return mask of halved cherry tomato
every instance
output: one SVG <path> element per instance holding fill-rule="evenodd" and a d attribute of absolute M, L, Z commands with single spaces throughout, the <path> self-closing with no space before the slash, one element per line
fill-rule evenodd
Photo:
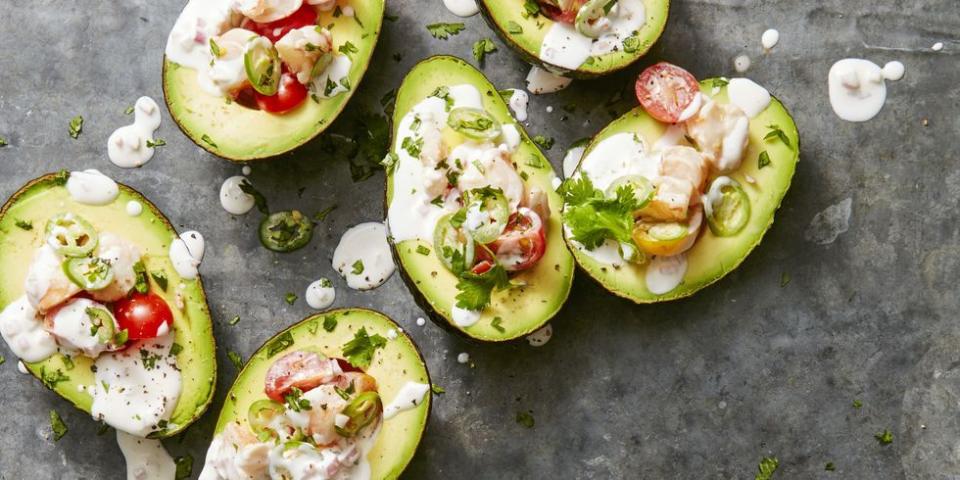
<path fill-rule="evenodd" d="M 680 67 L 666 62 L 660 62 L 645 69 L 638 78 L 635 85 L 636 95 L 643 108 L 655 119 L 667 123 L 676 123 L 685 109 L 694 101 L 700 90 L 698 82 L 692 74 Z"/>
<path fill-rule="evenodd" d="M 545 253 L 546 243 L 544 227 L 544 223 L 538 214 L 529 208 L 522 208 L 512 216 L 503 234 L 489 246 L 495 254 L 498 262 L 508 271 L 520 271 L 533 267 Z"/>
<path fill-rule="evenodd" d="M 150 293 L 144 294 L 134 293 L 114 303 L 114 313 L 118 326 L 118 330 L 127 330 L 129 340 L 154 338 L 158 336 L 163 324 L 167 324 L 167 330 L 173 326 L 173 315 L 165 300 L 156 294 Z"/>
<path fill-rule="evenodd" d="M 246 18 L 241 24 L 241 28 L 247 29 L 259 34 L 268 38 L 273 42 L 276 42 L 291 30 L 307 26 L 311 26 L 315 25 L 317 15 L 315 10 L 305 1 L 302 7 L 289 16 L 272 22 L 264 23 L 258 23 Z"/>
<path fill-rule="evenodd" d="M 279 88 L 276 94 L 271 96 L 267 96 L 255 91 L 253 92 L 256 102 L 260 109 L 273 113 L 285 113 L 295 108 L 304 102 L 309 94 L 306 87 L 297 80 L 296 76 L 292 74 L 285 69 L 280 80 Z"/>
<path fill-rule="evenodd" d="M 477 275 L 481 275 L 489 271 L 494 265 L 493 261 L 488 259 L 482 260 L 471 268 L 472 273 Z M 485 252 L 487 250 L 481 250 Z"/>
<path fill-rule="evenodd" d="M 327 382 L 331 381 L 337 374 L 333 367 L 334 363 L 318 353 L 302 351 L 295 351 L 285 355 L 274 362 L 266 373 L 265 384 L 265 393 L 270 399 L 283 403 L 285 395 L 289 393 L 291 389 L 295 387 L 305 392 Z"/>
<path fill-rule="evenodd" d="M 566 9 L 562 9 L 559 5 L 555 5 L 544 2 L 540 2 L 540 9 L 543 14 L 552 20 L 558 22 L 573 24 L 575 21 L 580 8 L 585 4 L 587 0 L 571 0 Z"/>

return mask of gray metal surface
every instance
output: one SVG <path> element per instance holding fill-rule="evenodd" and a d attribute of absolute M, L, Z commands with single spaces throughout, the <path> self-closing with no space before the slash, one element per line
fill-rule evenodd
<path fill-rule="evenodd" d="M 257 213 L 235 218 L 218 207 L 218 185 L 241 168 L 204 153 L 178 131 L 166 111 L 159 135 L 169 142 L 144 169 L 122 171 L 108 163 L 105 142 L 112 130 L 132 120 L 122 112 L 141 94 L 161 100 L 161 52 L 181 2 L 6 0 L 0 22 L 0 132 L 12 145 L 0 149 L 0 196 L 5 197 L 30 178 L 58 169 L 97 168 L 143 192 L 166 212 L 178 228 L 198 228 L 209 242 L 202 270 L 214 315 L 221 375 L 212 409 L 182 438 L 165 442 L 173 455 L 193 454 L 199 469 L 219 406 L 236 373 L 226 356 L 227 348 L 249 356 L 270 334 L 310 313 L 302 298 L 292 307 L 283 302 L 286 291 L 301 294 L 309 282 L 324 275 L 335 280 L 338 305 L 380 309 L 402 323 L 424 351 L 433 379 L 448 392 L 436 398 L 428 432 L 407 474 L 412 478 L 752 478 L 760 457 L 775 454 L 781 463 L 777 478 L 944 479 L 960 476 L 960 346 L 958 281 L 960 277 L 960 165 L 957 161 L 960 95 L 957 89 L 960 14 L 955 1 L 675 1 L 664 37 L 641 64 L 612 79 L 575 83 L 565 92 L 531 99 L 529 132 L 554 136 L 558 145 L 547 153 L 558 166 L 565 145 L 599 130 L 611 117 L 632 105 L 632 98 L 607 106 L 613 92 L 627 85 L 640 67 L 661 58 L 682 64 L 699 76 L 732 75 L 732 58 L 746 52 L 754 61 L 748 75 L 768 87 L 792 110 L 802 135 L 802 155 L 794 184 L 763 243 L 735 273 L 686 301 L 639 307 L 614 298 L 581 276 L 565 309 L 553 323 L 556 335 L 545 347 L 474 345 L 414 319 L 422 315 L 397 275 L 372 293 L 351 292 L 332 270 L 329 259 L 341 233 L 352 224 L 382 218 L 383 174 L 352 184 L 347 163 L 324 154 L 316 142 L 279 161 L 254 165 L 252 179 L 276 208 L 299 208 L 310 213 L 338 204 L 306 250 L 285 256 L 261 249 L 256 238 Z M 0 367 L 0 476 L 9 479 L 122 478 L 125 464 L 111 434 L 97 437 L 95 422 L 21 373 L 4 345 L 7 363 Z M 436 52 L 469 57 L 473 41 L 493 35 L 479 17 L 466 20 L 467 30 L 445 42 L 431 38 L 423 25 L 435 21 L 458 21 L 436 0 L 389 0 L 388 12 L 400 18 L 387 23 L 370 71 L 344 116 L 380 109 L 378 101 L 416 61 Z M 906 78 L 889 84 L 888 104 L 875 120 L 862 124 L 843 123 L 830 112 L 825 75 L 833 61 L 849 56 L 905 62 Z M 849 229 L 825 246 L 804 239 L 815 214 L 850 197 Z M 498 87 L 521 87 L 527 68 L 497 40 L 500 50 L 489 57 L 484 70 Z M 71 430 L 59 443 L 49 440 L 48 413 L 58 409 Z M 780 29 L 782 42 L 769 54 L 761 54 L 760 35 L 768 26 Z M 68 119 L 79 113 L 87 119 L 79 141 L 67 137 Z M 537 423 L 531 430 L 516 424 L 515 414 L 530 410 Z M 893 444 L 882 447 L 872 436 L 887 427 L 895 434 Z M 457 364 L 456 355 L 470 353 L 474 366 Z M 947 42 L 942 53 L 928 49 L 936 41 Z"/>

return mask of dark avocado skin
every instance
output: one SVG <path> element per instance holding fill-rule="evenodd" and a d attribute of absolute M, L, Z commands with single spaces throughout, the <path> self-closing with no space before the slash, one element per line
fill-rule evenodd
<path fill-rule="evenodd" d="M 591 72 L 580 69 L 572 70 L 544 62 L 534 53 L 524 48 L 515 41 L 512 34 L 502 29 L 496 21 L 492 8 L 488 5 L 486 0 L 477 0 L 480 14 L 491 29 L 495 31 L 502 41 L 512 48 L 514 53 L 521 57 L 525 62 L 537 66 L 553 73 L 574 79 L 585 80 L 593 79 L 616 73 L 630 66 L 645 55 L 656 43 L 661 37 L 668 18 L 664 19 L 664 24 L 659 30 L 654 40 L 646 44 L 642 49 L 637 52 L 631 61 L 616 65 L 599 72 Z M 517 0 L 517 7 L 522 9 L 522 0 Z M 670 0 L 663 0 L 669 11 Z"/>
<path fill-rule="evenodd" d="M 196 403 L 196 408 L 189 421 L 177 424 L 177 428 L 154 432 L 148 438 L 167 438 L 182 432 L 205 413 L 212 401 L 215 391 L 217 368 L 215 357 L 210 363 L 212 369 L 209 380 L 210 387 L 205 397 L 193 399 Z M 23 186 L 8 199 L 0 209 L 0 222 L 4 219 L 11 207 L 15 205 L 25 194 L 35 188 L 60 187 L 65 181 L 67 172 L 62 171 L 58 173 L 49 173 L 32 180 Z M 134 189 L 118 182 L 118 186 L 121 192 L 132 194 L 144 206 L 144 212 L 150 211 L 157 218 L 161 221 L 166 230 L 176 233 L 176 230 L 161 210 L 144 196 Z M 196 281 L 202 300 L 199 305 L 208 321 L 211 318 L 201 277 L 198 273 Z M 89 409 L 79 404 L 74 398 L 63 395 L 58 389 L 41 381 L 44 386 L 66 399 L 77 408 L 89 413 Z M 208 347 L 210 352 L 216 352 L 215 338 L 210 334 Z M 42 380 L 36 370 L 28 367 L 29 372 L 38 380 Z M 71 381 L 66 381 L 64 388 L 76 389 L 76 385 Z M 181 400 L 184 399 L 184 392 L 181 392 Z"/>
<path fill-rule="evenodd" d="M 389 317 L 377 311 L 361 308 L 343 308 L 316 313 L 282 330 L 265 341 L 250 358 L 237 375 L 237 380 L 231 387 L 218 418 L 215 431 L 219 432 L 229 423 L 238 421 L 238 415 L 245 415 L 245 410 L 236 408 L 238 403 L 248 396 L 264 398 L 262 380 L 254 374 L 254 370 L 266 367 L 285 353 L 298 350 L 315 350 L 322 353 L 338 343 L 323 343 L 322 337 L 329 337 L 346 332 L 351 334 L 356 331 L 351 324 L 349 316 L 375 318 L 385 326 L 397 329 L 398 338 L 389 342 L 394 342 L 401 338 L 405 339 L 407 344 L 413 348 L 407 352 L 417 356 L 417 364 L 422 367 L 426 382 L 432 388 L 427 394 L 427 405 L 423 427 L 414 433 L 418 436 L 416 446 L 428 428 L 433 401 L 432 380 L 420 349 L 399 325 Z M 319 321 L 328 316 L 335 316 L 338 320 L 336 328 L 331 332 L 325 332 L 322 327 L 317 329 L 315 334 L 308 334 L 317 338 L 314 343 L 297 342 L 297 338 L 309 331 L 311 322 Z M 267 355 L 268 346 L 287 333 L 295 339 L 292 345 L 272 356 Z M 396 478 L 406 467 L 413 456 L 411 451 L 403 463 L 393 469 L 391 473 L 383 478 Z M 261 383 L 244 390 L 250 380 L 260 380 Z M 371 365 L 366 371 L 371 374 L 375 366 Z M 394 421 L 402 417 L 398 416 L 386 421 Z M 383 385 L 382 376 L 377 383 Z M 378 363 L 375 356 L 374 364 Z M 381 430 L 382 436 L 385 430 Z"/>

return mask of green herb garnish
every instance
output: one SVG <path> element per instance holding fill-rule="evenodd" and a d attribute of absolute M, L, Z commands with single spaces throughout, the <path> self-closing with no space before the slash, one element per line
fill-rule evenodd
<path fill-rule="evenodd" d="M 18 218 L 15 222 L 15 226 L 23 230 L 28 231 L 32 230 L 33 226 L 32 222 L 19 219 Z"/>
<path fill-rule="evenodd" d="M 336 329 L 338 322 L 337 317 L 330 315 L 324 317 L 323 324 L 323 329 L 327 332 L 332 332 Z"/>
<path fill-rule="evenodd" d="M 456 35 L 460 32 L 465 29 L 464 23 L 434 23 L 426 26 L 427 30 L 434 38 L 444 40 L 451 36 Z"/>
<path fill-rule="evenodd" d="M 237 370 L 240 370 L 243 366 L 243 362 L 242 358 L 240 354 L 236 352 L 228 350 L 227 353 L 228 358 Z"/>
<path fill-rule="evenodd" d="M 755 476 L 755 480 L 770 480 L 773 478 L 773 474 L 778 467 L 778 459 L 775 457 L 763 457 L 758 466 L 758 472 Z"/>
<path fill-rule="evenodd" d="M 761 169 L 771 164 L 771 160 L 767 151 L 764 151 L 759 154 L 758 159 L 758 169 Z"/>
<path fill-rule="evenodd" d="M 68 428 L 59 414 L 56 410 L 50 410 L 50 423 L 53 435 L 54 441 L 58 441 L 67 434 Z"/>
<path fill-rule="evenodd" d="M 487 54 L 497 51 L 497 46 L 488 38 L 484 38 L 475 42 L 472 49 L 473 55 L 477 62 L 482 64 L 484 59 Z"/>
<path fill-rule="evenodd" d="M 70 120 L 69 125 L 69 134 L 73 139 L 77 139 L 81 133 L 84 121 L 83 117 L 81 115 L 77 115 Z"/>
<path fill-rule="evenodd" d="M 291 332 L 287 331 L 278 336 L 268 344 L 267 353 L 268 358 L 272 357 L 295 344 Z"/>
<path fill-rule="evenodd" d="M 376 350 L 386 345 L 387 340 L 378 334 L 368 335 L 365 327 L 361 327 L 355 334 L 353 339 L 349 341 L 343 346 L 342 351 L 343 355 L 351 365 L 365 370 L 371 363 Z"/>
<path fill-rule="evenodd" d="M 297 295 L 292 292 L 289 292 L 285 294 L 285 300 L 289 305 L 293 305 L 296 301 L 298 297 Z"/>
<path fill-rule="evenodd" d="M 531 412 L 525 411 L 523 412 L 518 412 L 516 415 L 516 422 L 520 425 L 526 428 L 533 428 L 535 425 L 535 421 L 533 416 Z"/>

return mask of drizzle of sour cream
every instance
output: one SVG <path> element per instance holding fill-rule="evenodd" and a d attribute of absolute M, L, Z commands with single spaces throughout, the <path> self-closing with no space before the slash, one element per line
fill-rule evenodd
<path fill-rule="evenodd" d="M 451 312 L 451 316 L 453 321 L 457 326 L 465 328 L 469 327 L 477 323 L 481 317 L 481 312 L 479 311 L 466 309 L 453 305 Z"/>
<path fill-rule="evenodd" d="M 356 225 L 345 232 L 334 252 L 332 264 L 334 268 L 346 280 L 349 287 L 358 290 L 367 290 L 375 288 L 383 284 L 393 273 L 395 268 L 387 238 L 386 226 L 382 223 L 376 222 L 368 222 Z"/>
<path fill-rule="evenodd" d="M 902 79 L 905 73 L 905 67 L 902 62 L 896 61 L 892 61 L 885 64 L 881 70 L 882 74 L 885 80 L 896 81 Z"/>
<path fill-rule="evenodd" d="M 408 381 L 403 386 L 390 403 L 385 406 L 383 410 L 383 419 L 387 420 L 404 411 L 412 409 L 420 405 L 423 401 L 426 394 L 430 389 L 430 385 L 422 383 Z"/>
<path fill-rule="evenodd" d="M 319 310 L 328 308 L 335 300 L 336 293 L 331 281 L 325 278 L 322 278 L 311 283 L 307 288 L 305 294 L 305 298 L 307 303 L 311 308 Z"/>
<path fill-rule="evenodd" d="M 780 33 L 775 29 L 769 29 L 764 31 L 761 37 L 761 44 L 765 50 L 769 50 L 773 48 L 778 44 L 780 37 Z"/>
<path fill-rule="evenodd" d="M 568 78 L 552 73 L 537 66 L 533 66 L 526 77 L 527 89 L 529 92 L 536 95 L 557 92 L 564 89 L 569 86 L 572 80 Z"/>
<path fill-rule="evenodd" d="M 751 62 L 750 58 L 746 55 L 738 55 L 734 60 L 734 67 L 737 72 L 742 73 L 747 71 L 751 67 Z"/>
<path fill-rule="evenodd" d="M 470 358 L 469 354 L 465 352 L 462 352 L 458 354 L 457 358 L 457 362 L 461 364 L 465 364 L 469 362 Z"/>
<path fill-rule="evenodd" d="M 527 106 L 528 108 L 529 98 L 528 93 L 520 89 L 510 89 L 511 95 L 508 101 L 508 105 L 514 113 L 515 118 L 519 121 L 522 122 L 526 121 L 528 117 Z"/>
<path fill-rule="evenodd" d="M 579 144 L 581 145 L 574 146 L 566 151 L 562 164 L 562 169 L 564 178 L 570 178 L 574 173 L 581 160 L 586 149 L 586 144 Z"/>
<path fill-rule="evenodd" d="M 159 440 L 149 439 L 131 435 L 117 429 L 116 434 L 117 442 L 125 459 L 127 470 L 127 480 L 165 480 L 174 478 L 176 471 L 176 464 Z"/>
<path fill-rule="evenodd" d="M 544 345 L 552 338 L 553 330 L 551 325 L 549 323 L 526 337 L 529 344 L 534 347 L 539 347 Z"/>
<path fill-rule="evenodd" d="M 198 275 L 198 268 L 203 258 L 205 247 L 205 242 L 203 236 L 198 232 L 190 230 L 181 234 L 172 242 L 169 248 L 169 257 L 175 269 L 182 278 L 187 279 L 195 279 Z"/>
<path fill-rule="evenodd" d="M 36 311 L 25 296 L 21 296 L 5 308 L 0 314 L 0 334 L 10 349 L 18 358 L 31 363 L 43 360 L 54 354 L 57 350 L 57 345 L 53 336 L 43 328 L 41 320 Z"/>
<path fill-rule="evenodd" d="M 687 261 L 685 253 L 676 256 L 664 257 L 655 255 L 647 267 L 645 276 L 647 287 L 650 292 L 658 295 L 668 293 L 677 287 L 682 281 L 686 273 L 687 267 Z"/>
<path fill-rule="evenodd" d="M 553 22 L 540 44 L 539 58 L 547 63 L 570 70 L 578 69 L 591 55 L 599 56 L 624 49 L 624 40 L 640 29 L 646 22 L 646 10 L 643 0 L 619 0 L 608 13 L 594 24 L 598 31 L 598 39 L 591 38 L 577 31 L 573 25 L 563 22 Z"/>
<path fill-rule="evenodd" d="M 348 76 L 352 66 L 352 62 L 349 56 L 342 54 L 335 56 L 329 66 L 313 80 L 313 90 L 321 98 L 333 98 L 340 94 L 350 89 L 342 83 L 342 80 Z M 327 90 L 328 82 L 336 87 Z"/>
<path fill-rule="evenodd" d="M 540 49 L 539 58 L 547 63 L 572 70 L 577 69 L 591 54 L 593 40 L 577 31 L 573 25 L 562 22 L 553 22 L 543 39 Z"/>
<path fill-rule="evenodd" d="M 727 88 L 730 102 L 738 107 L 746 113 L 748 117 L 753 118 L 763 112 L 769 105 L 771 101 L 771 97 L 769 93 L 766 89 L 755 82 L 747 78 L 733 78 L 729 80 Z"/>
<path fill-rule="evenodd" d="M 107 205 L 116 199 L 119 194 L 119 188 L 116 182 L 99 171 L 95 169 L 86 169 L 88 170 L 71 172 L 67 181 L 66 187 L 72 199 L 77 202 L 82 204 L 98 206 Z"/>
<path fill-rule="evenodd" d="M 475 0 L 443 0 L 445 7 L 453 14 L 460 17 L 469 17 L 478 13 L 479 9 Z"/>
<path fill-rule="evenodd" d="M 139 216 L 143 210 L 143 205 L 139 202 L 135 200 L 130 200 L 126 205 L 125 209 L 128 216 L 135 217 Z"/>
<path fill-rule="evenodd" d="M 135 119 L 133 124 L 121 127 L 114 131 L 110 136 L 107 143 L 109 160 L 115 165 L 122 168 L 133 168 L 142 166 L 151 160 L 155 152 L 155 147 L 148 146 L 148 142 L 152 142 L 154 133 L 159 127 L 161 123 L 161 115 L 157 103 L 149 97 L 143 96 L 136 101 L 134 111 Z"/>
<path fill-rule="evenodd" d="M 249 181 L 243 176 L 231 176 L 222 183 L 219 194 L 221 206 L 229 213 L 235 215 L 242 215 L 250 211 L 255 206 L 255 200 L 253 196 L 243 191 L 241 187 L 243 183 Z"/>
<path fill-rule="evenodd" d="M 833 64 L 828 74 L 828 86 L 830 102 L 835 113 L 843 120 L 854 122 L 863 122 L 869 120 L 878 114 L 884 105 L 886 98 L 886 86 L 884 82 L 885 75 L 882 69 L 872 62 L 862 59 L 848 58 L 840 60 Z M 888 70 L 888 74 L 898 73 L 896 66 L 891 66 Z"/>

